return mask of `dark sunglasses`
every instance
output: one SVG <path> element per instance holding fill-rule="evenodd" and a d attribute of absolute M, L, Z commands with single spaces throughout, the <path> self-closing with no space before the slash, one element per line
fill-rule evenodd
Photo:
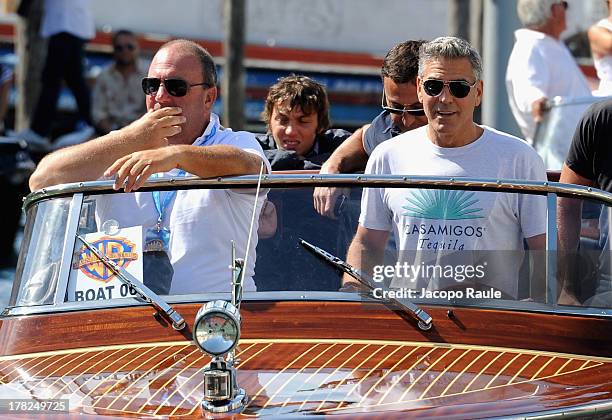
<path fill-rule="evenodd" d="M 121 45 L 123 44 L 119 44 L 113 46 L 114 51 L 119 52 L 121 52 L 125 50 L 132 51 L 135 49 L 135 45 L 131 44 L 127 44 Z"/>
<path fill-rule="evenodd" d="M 465 98 L 470 92 L 471 88 L 476 85 L 477 81 L 471 84 L 465 81 L 461 80 L 446 81 L 434 79 L 428 79 L 423 82 L 423 87 L 426 94 L 430 96 L 435 97 L 441 94 L 445 86 L 448 86 L 450 92 L 454 97 L 459 98 Z"/>
<path fill-rule="evenodd" d="M 386 96 L 383 88 L 381 101 L 381 105 L 382 109 L 392 114 L 398 115 L 402 115 L 406 113 L 413 116 L 425 116 L 424 108 L 413 109 L 409 109 L 403 108 L 403 109 L 391 107 L 387 105 Z"/>
<path fill-rule="evenodd" d="M 189 84 L 187 81 L 180 79 L 164 79 L 147 77 L 142 79 L 142 86 L 143 92 L 147 95 L 152 95 L 156 94 L 161 84 L 163 84 L 168 93 L 172 96 L 179 97 L 185 96 L 190 88 L 196 86 L 204 86 L 208 88 L 212 87 L 206 83 Z"/>

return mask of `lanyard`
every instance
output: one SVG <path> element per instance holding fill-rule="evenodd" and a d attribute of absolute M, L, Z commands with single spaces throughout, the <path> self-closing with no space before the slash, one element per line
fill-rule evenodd
<path fill-rule="evenodd" d="M 175 197 L 177 192 L 178 191 L 174 190 L 165 193 L 163 204 L 161 200 L 161 191 L 153 191 L 152 195 L 155 207 L 158 213 L 158 218 L 156 226 L 157 230 L 161 230 L 163 220 L 166 209 Z M 181 170 L 177 176 L 185 176 L 185 171 Z"/>
<path fill-rule="evenodd" d="M 163 197 L 163 203 L 162 200 L 162 196 L 160 191 L 153 191 L 152 196 L 156 210 L 157 210 L 158 216 L 156 227 L 159 232 L 161 230 L 164 217 L 167 208 L 174 199 L 176 195 L 177 191 L 173 190 L 166 193 Z M 203 145 L 211 138 L 216 134 L 217 128 L 217 120 L 212 120 L 213 125 L 210 131 L 204 138 L 201 142 L 196 141 L 199 145 Z M 183 170 L 181 170 L 175 175 L 178 177 L 184 177 L 187 173 Z M 153 177 L 159 177 L 160 174 L 154 174 Z"/>

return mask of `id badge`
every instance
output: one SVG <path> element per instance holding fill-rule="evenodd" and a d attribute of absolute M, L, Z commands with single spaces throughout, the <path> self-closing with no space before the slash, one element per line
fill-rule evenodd
<path fill-rule="evenodd" d="M 160 229 L 154 228 L 147 229 L 145 236 L 144 252 L 157 251 L 161 251 L 168 252 L 169 250 L 170 231 L 168 228 L 164 227 Z"/>

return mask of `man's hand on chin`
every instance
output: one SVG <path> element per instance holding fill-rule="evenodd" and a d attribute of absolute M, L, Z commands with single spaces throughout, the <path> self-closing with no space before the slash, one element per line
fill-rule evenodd
<path fill-rule="evenodd" d="M 146 113 L 141 117 L 130 124 L 123 129 L 126 135 L 126 141 L 132 141 L 139 145 L 140 150 L 154 149 L 168 145 L 168 138 L 182 132 L 182 125 L 186 122 L 186 118 L 182 114 L 182 109 L 178 107 L 160 107 L 157 103 L 154 108 Z"/>

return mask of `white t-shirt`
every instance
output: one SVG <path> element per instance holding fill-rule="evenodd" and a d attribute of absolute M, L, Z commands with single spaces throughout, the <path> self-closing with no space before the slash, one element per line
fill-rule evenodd
<path fill-rule="evenodd" d="M 606 56 L 599 57 L 593 56 L 594 66 L 597 72 L 597 77 L 601 80 L 597 91 L 593 92 L 596 96 L 607 96 L 612 95 L 612 55 L 604 55 Z M 607 18 L 605 18 L 596 23 L 596 25 L 612 31 L 612 22 Z"/>
<path fill-rule="evenodd" d="M 455 190 L 436 190 L 389 188 L 366 188 L 362 200 L 360 224 L 366 228 L 393 232 L 400 252 L 399 259 L 414 265 L 446 261 L 459 257 L 462 262 L 471 257 L 470 251 L 487 251 L 486 258 L 500 261 L 488 260 L 487 283 L 513 296 L 517 294 L 516 281 L 524 254 L 523 239 L 545 233 L 546 205 L 545 197 L 529 195 Z M 465 146 L 454 148 L 439 147 L 430 142 L 425 126 L 400 135 L 381 144 L 373 151 L 366 168 L 365 174 L 381 174 L 533 180 L 546 180 L 546 174 L 542 160 L 529 145 L 517 138 L 485 126 L 481 138 Z M 427 287 L 434 289 L 444 284 L 429 277 Z M 403 283 L 402 287 L 411 287 Z"/>
<path fill-rule="evenodd" d="M 45 0 L 43 20 L 42 20 L 40 33 L 42 37 L 48 37 L 63 32 L 67 32 L 73 35 L 86 40 L 91 39 L 95 36 L 95 24 L 93 15 L 90 6 L 91 0 Z"/>
<path fill-rule="evenodd" d="M 177 191 L 175 198 L 164 211 L 163 227 L 170 229 L 169 255 L 174 271 L 170 294 L 181 294 L 230 291 L 231 272 L 228 268 L 231 262 L 231 241 L 235 240 L 237 257 L 244 258 L 251 219 L 254 206 L 254 191 L 220 189 L 196 190 Z M 136 193 L 101 196 L 96 201 L 96 221 L 99 226 L 108 219 L 118 220 L 120 228 L 143 225 L 143 244 L 146 230 L 155 226 L 159 215 L 156 209 L 151 192 Z M 222 128 L 216 115 L 211 113 L 211 120 L 203 135 L 194 141 L 193 145 L 204 146 L 226 144 L 235 146 L 261 157 L 269 173 L 271 169 L 260 146 L 251 133 Z M 257 223 L 266 194 L 262 189 L 257 205 L 254 233 L 249 249 L 244 291 L 255 291 L 255 284 L 252 278 L 256 261 Z M 179 171 L 174 170 L 162 175 L 177 176 Z M 162 192 L 160 201 L 163 203 L 166 192 Z"/>
<path fill-rule="evenodd" d="M 590 96 L 591 92 L 585 78 L 567 47 L 560 41 L 540 32 L 523 28 L 515 32 L 516 41 L 508 61 L 506 76 L 506 84 L 511 110 L 525 138 L 529 143 L 533 142 L 536 124 L 531 114 L 531 104 L 542 96 L 552 100 L 555 96 L 570 97 L 581 97 Z"/>

